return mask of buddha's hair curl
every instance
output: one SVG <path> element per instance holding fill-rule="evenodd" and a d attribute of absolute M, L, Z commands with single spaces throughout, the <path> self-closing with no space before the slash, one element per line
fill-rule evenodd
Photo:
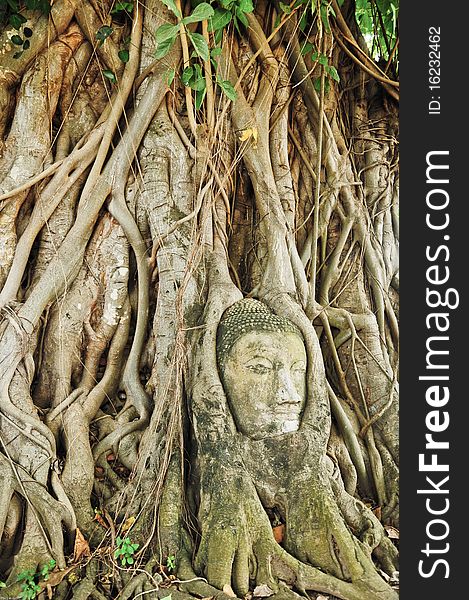
<path fill-rule="evenodd" d="M 260 301 L 250 298 L 245 298 L 235 303 L 224 312 L 220 321 L 217 332 L 217 362 L 223 372 L 228 354 L 235 343 L 242 335 L 255 331 L 275 332 L 286 333 L 293 333 L 303 339 L 301 332 L 297 326 L 292 323 L 289 319 L 276 315 L 267 305 Z"/>

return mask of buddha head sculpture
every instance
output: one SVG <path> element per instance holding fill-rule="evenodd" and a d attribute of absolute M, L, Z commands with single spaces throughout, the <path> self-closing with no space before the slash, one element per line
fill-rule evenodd
<path fill-rule="evenodd" d="M 217 360 L 220 374 L 232 413 L 238 430 L 249 438 L 258 439 L 275 436 L 298 430 L 306 399 L 306 376 L 307 356 L 301 332 L 294 324 L 287 319 L 276 315 L 262 302 L 252 299 L 244 299 L 237 302 L 225 311 L 219 325 L 217 333 Z"/>

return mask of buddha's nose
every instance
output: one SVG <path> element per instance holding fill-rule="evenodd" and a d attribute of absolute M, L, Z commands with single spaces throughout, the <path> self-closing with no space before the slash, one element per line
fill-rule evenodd
<path fill-rule="evenodd" d="M 287 370 L 281 369 L 278 374 L 278 393 L 281 404 L 297 404 L 301 403 L 302 399 L 295 386 L 290 375 Z"/>

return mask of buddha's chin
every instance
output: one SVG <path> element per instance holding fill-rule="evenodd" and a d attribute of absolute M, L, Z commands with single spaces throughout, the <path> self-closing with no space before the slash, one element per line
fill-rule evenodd
<path fill-rule="evenodd" d="M 270 419 L 263 422 L 249 423 L 249 427 L 242 428 L 238 429 L 247 437 L 253 440 L 263 440 L 269 438 L 273 438 L 298 431 L 300 427 L 301 419 L 301 414 L 291 414 L 291 410 L 288 414 L 277 414 L 274 418 L 270 417 Z"/>
<path fill-rule="evenodd" d="M 284 418 L 275 422 L 270 422 L 268 427 L 260 427 L 250 433 L 249 438 L 259 440 L 269 438 L 274 438 L 286 434 L 298 431 L 300 426 L 300 419 L 296 417 L 292 417 L 288 419 Z"/>

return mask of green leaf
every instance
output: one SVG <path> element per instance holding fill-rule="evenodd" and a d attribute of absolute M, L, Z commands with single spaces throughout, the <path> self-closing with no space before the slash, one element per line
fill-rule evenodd
<path fill-rule="evenodd" d="M 125 12 L 131 13 L 133 9 L 133 2 L 117 2 L 115 6 L 111 11 L 111 14 L 117 14 L 124 11 Z"/>
<path fill-rule="evenodd" d="M 209 31 L 216 31 L 222 29 L 227 26 L 230 22 L 232 18 L 232 14 L 230 11 L 223 9 L 217 9 L 214 11 L 214 15 L 211 19 L 209 23 Z"/>
<path fill-rule="evenodd" d="M 304 45 L 301 49 L 301 54 L 304 56 L 310 52 L 313 48 L 314 46 L 312 43 L 308 42 L 304 44 Z"/>
<path fill-rule="evenodd" d="M 109 79 L 112 83 L 116 83 L 117 81 L 115 74 L 110 70 L 103 70 L 102 72 L 105 77 Z"/>
<path fill-rule="evenodd" d="M 19 6 L 17 0 L 7 0 L 7 2 L 11 9 L 16 12 L 19 10 Z"/>
<path fill-rule="evenodd" d="M 194 70 L 192 66 L 189 66 L 184 69 L 182 74 L 181 77 L 181 81 L 183 85 L 188 86 L 190 81 L 191 80 L 193 76 Z"/>
<path fill-rule="evenodd" d="M 16 52 L 13 56 L 14 59 L 17 59 L 21 57 L 23 53 L 23 51 L 18 51 L 20 52 Z"/>
<path fill-rule="evenodd" d="M 134 553 L 139 547 L 139 544 L 137 543 L 133 543 L 135 544 L 131 544 L 131 547 Z"/>
<path fill-rule="evenodd" d="M 173 45 L 176 39 L 176 37 L 175 37 L 168 39 L 158 44 L 157 49 L 155 53 L 155 57 L 156 59 L 160 59 L 164 57 L 169 51 Z"/>
<path fill-rule="evenodd" d="M 282 2 L 279 2 L 279 5 L 282 11 L 286 14 L 290 14 L 292 10 L 292 9 L 289 5 Z"/>
<path fill-rule="evenodd" d="M 235 12 L 236 16 L 246 28 L 248 25 L 248 21 L 244 11 L 241 10 L 240 7 L 236 7 Z"/>
<path fill-rule="evenodd" d="M 240 10 L 245 13 L 249 13 L 253 12 L 254 8 L 252 0 L 240 0 L 239 5 L 238 5 Z"/>
<path fill-rule="evenodd" d="M 209 51 L 207 43 L 205 39 L 202 35 L 197 33 L 193 33 L 188 31 L 188 35 L 191 41 L 193 46 L 199 57 L 205 61 L 209 61 Z"/>
<path fill-rule="evenodd" d="M 331 31 L 329 23 L 329 9 L 328 5 L 324 4 L 321 4 L 320 11 L 321 19 L 324 26 L 326 32 L 330 34 Z"/>
<path fill-rule="evenodd" d="M 214 32 L 214 40 L 216 44 L 222 43 L 221 42 L 223 38 L 223 29 L 218 29 L 218 30 Z"/>
<path fill-rule="evenodd" d="M 100 47 L 105 41 L 113 32 L 113 28 L 108 26 L 102 26 L 96 33 L 96 37 L 100 43 Z"/>
<path fill-rule="evenodd" d="M 129 60 L 129 50 L 127 49 L 123 49 L 118 52 L 118 56 L 121 61 L 125 63 L 127 63 Z"/>
<path fill-rule="evenodd" d="M 330 76 L 331 78 L 337 82 L 340 82 L 340 77 L 335 67 L 331 65 L 330 65 L 326 67 L 326 71 Z"/>
<path fill-rule="evenodd" d="M 161 0 L 164 5 L 167 6 L 179 19 L 182 16 L 174 1 L 175 0 Z"/>
<path fill-rule="evenodd" d="M 202 70 L 199 64 L 195 64 L 194 67 L 195 73 L 194 71 L 194 76 L 188 85 L 195 91 L 203 91 L 206 87 L 206 82 L 202 72 Z"/>
<path fill-rule="evenodd" d="M 210 52 L 211 57 L 214 58 L 215 58 L 221 55 L 222 51 L 222 48 L 220 47 L 214 47 Z"/>
<path fill-rule="evenodd" d="M 237 93 L 231 83 L 227 80 L 217 80 L 217 83 L 223 92 L 230 100 L 235 101 L 237 98 Z"/>
<path fill-rule="evenodd" d="M 23 32 L 23 33 L 25 36 L 25 37 L 29 38 L 33 35 L 33 31 L 28 27 L 24 27 Z"/>
<path fill-rule="evenodd" d="M 204 78 L 200 78 L 198 79 L 194 79 L 190 82 L 189 87 L 195 91 L 197 92 L 201 92 L 205 90 L 206 88 L 206 82 Z"/>
<path fill-rule="evenodd" d="M 175 38 L 179 30 L 179 26 L 171 24 L 163 24 L 156 30 L 155 35 L 156 42 L 159 44 L 171 38 Z"/>
<path fill-rule="evenodd" d="M 214 10 L 208 3 L 204 2 L 196 7 L 192 13 L 192 14 L 182 19 L 182 22 L 187 25 L 188 24 L 210 19 L 214 14 Z"/>
<path fill-rule="evenodd" d="M 319 76 L 314 82 L 314 87 L 317 92 L 320 93 L 321 89 L 321 79 Z M 325 79 L 325 84 L 324 91 L 326 95 L 329 92 L 330 88 L 329 80 L 327 79 Z"/>
<path fill-rule="evenodd" d="M 11 37 L 11 41 L 16 45 L 20 45 L 19 46 L 23 45 L 23 40 L 20 36 L 15 34 Z"/>
<path fill-rule="evenodd" d="M 24 40 L 23 45 L 23 50 L 28 50 L 30 47 L 30 41 L 31 40 L 28 39 Z"/>
<path fill-rule="evenodd" d="M 27 20 L 23 15 L 16 13 L 14 13 L 9 16 L 9 21 L 12 26 L 16 29 L 19 30 L 23 24 L 27 22 Z"/>
<path fill-rule="evenodd" d="M 30 570 L 25 570 L 27 571 L 23 571 L 18 574 L 17 579 L 18 582 L 22 581 L 26 581 L 33 580 L 35 573 L 34 571 Z"/>
<path fill-rule="evenodd" d="M 171 86 L 175 76 L 175 69 L 173 68 L 171 69 L 170 69 L 166 72 L 165 77 L 166 83 L 168 87 Z"/>
<path fill-rule="evenodd" d="M 322 54 L 318 57 L 317 61 L 318 61 L 320 65 L 322 65 L 326 67 L 328 64 L 328 57 Z"/>
<path fill-rule="evenodd" d="M 302 32 L 304 32 L 306 28 L 307 24 L 307 12 L 308 11 L 304 10 L 301 17 L 299 24 L 299 27 Z"/>
<path fill-rule="evenodd" d="M 4 588 L 6 587 L 6 583 L 1 581 L 0 582 L 0 588 Z"/>
<path fill-rule="evenodd" d="M 206 94 L 206 90 L 204 87 L 204 89 L 200 91 L 196 91 L 195 96 L 195 109 L 199 111 L 201 107 Z"/>

